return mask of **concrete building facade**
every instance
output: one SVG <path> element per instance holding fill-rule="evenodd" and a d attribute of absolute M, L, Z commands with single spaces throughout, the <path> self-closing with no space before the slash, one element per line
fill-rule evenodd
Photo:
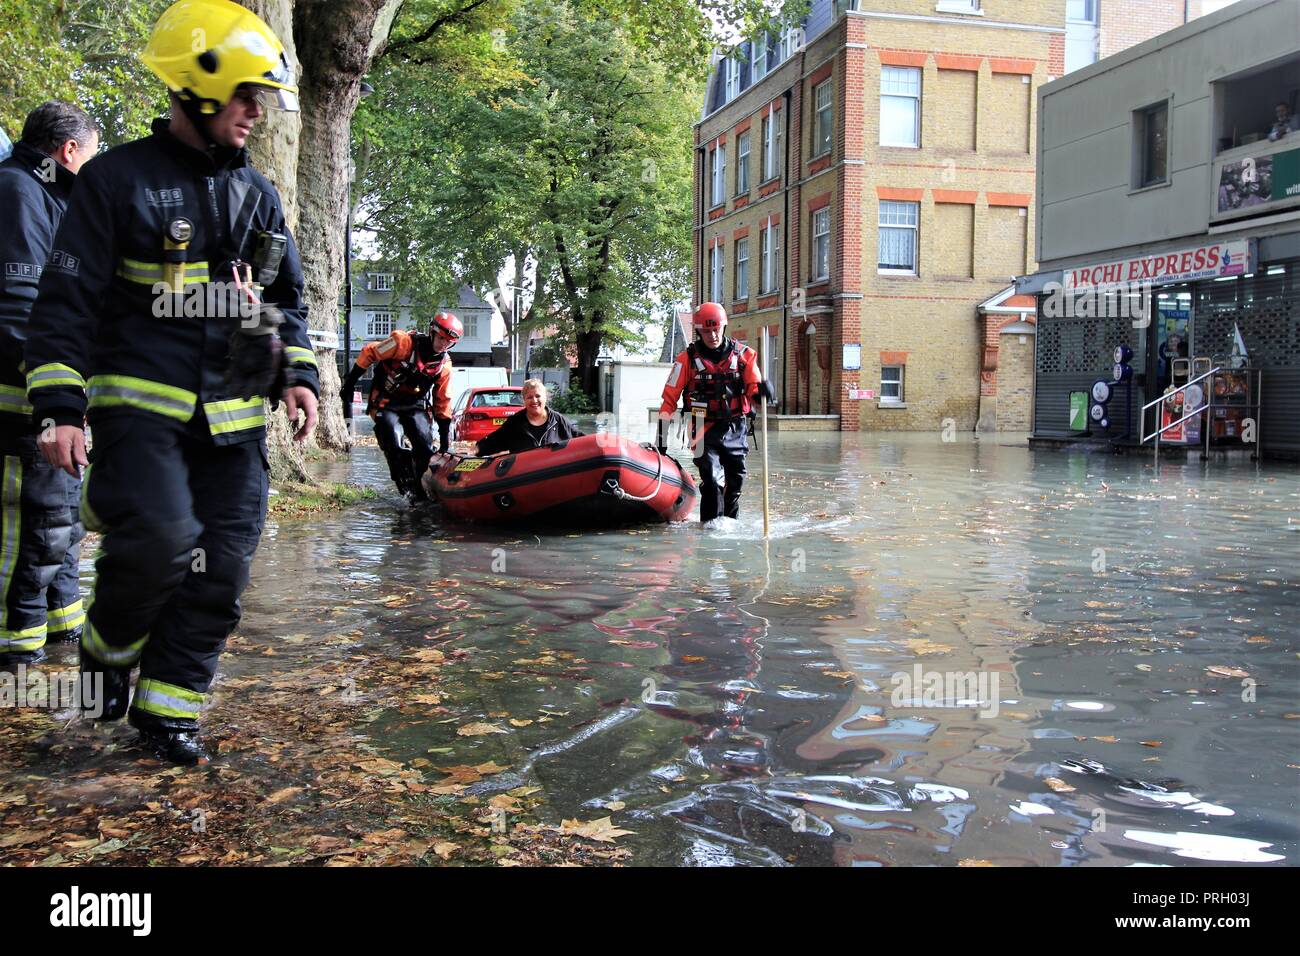
<path fill-rule="evenodd" d="M 1241 438 L 1231 420 L 1257 419 L 1262 450 L 1290 456 L 1300 453 L 1300 290 L 1300 121 L 1278 117 L 1300 107 L 1300 4 L 1293 0 L 1240 0 L 1224 8 L 1053 82 L 1039 92 L 1039 180 L 1036 198 L 1039 271 L 1018 282 L 1018 292 L 1039 295 L 1034 432 L 1043 437 L 1072 436 L 1067 393 L 1111 377 L 1114 347 L 1131 348 L 1135 401 L 1139 407 L 1177 385 L 1177 362 L 1228 363 L 1239 331 L 1252 368 L 1263 374 L 1256 407 L 1210 411 L 1210 437 Z M 1147 315 L 1132 315 L 1117 307 L 1144 294 L 1151 299 Z M 1114 438 L 1122 423 L 1115 420 L 1098 433 Z"/>

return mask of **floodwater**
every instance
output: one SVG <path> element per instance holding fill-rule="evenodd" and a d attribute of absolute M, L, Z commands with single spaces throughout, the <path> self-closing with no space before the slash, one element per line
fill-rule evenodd
<path fill-rule="evenodd" d="M 271 524 L 260 548 L 238 640 L 223 660 L 222 681 L 272 675 L 286 654 L 346 655 L 359 681 L 371 663 L 427 647 L 461 655 L 425 715 L 367 690 L 352 730 L 377 756 L 403 764 L 508 765 L 467 790 L 484 799 L 509 790 L 531 794 L 531 819 L 547 824 L 611 816 L 633 865 L 1275 865 L 1300 863 L 1297 775 L 1300 771 L 1300 581 L 1300 471 L 1293 465 L 1162 460 L 1158 477 L 1148 459 L 1029 449 L 1021 436 L 785 434 L 771 438 L 771 539 L 762 539 L 760 458 L 753 454 L 742 519 L 578 533 L 444 526 L 435 507 L 407 508 L 390 489 L 376 449 L 363 446 L 329 474 L 384 487 L 381 497 L 337 515 Z M 282 657 L 242 654 L 239 645 L 281 641 Z M 496 728 L 479 736 L 456 733 L 473 723 Z"/>

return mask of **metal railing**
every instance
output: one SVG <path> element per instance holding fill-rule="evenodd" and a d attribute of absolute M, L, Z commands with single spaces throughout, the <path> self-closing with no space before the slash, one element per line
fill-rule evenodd
<path fill-rule="evenodd" d="M 1155 463 L 1158 467 L 1161 436 L 1170 429 L 1177 427 L 1194 417 L 1202 414 L 1209 406 L 1210 389 L 1206 387 L 1204 401 L 1196 408 L 1177 420 L 1160 427 L 1150 435 L 1146 433 L 1146 415 L 1148 410 L 1165 402 L 1171 393 L 1167 393 L 1144 405 L 1141 412 L 1142 430 L 1141 444 L 1145 444 L 1149 439 L 1155 438 Z M 1174 394 L 1178 391 L 1185 391 L 1189 386 L 1222 372 L 1222 366 L 1218 366 L 1176 387 Z"/>

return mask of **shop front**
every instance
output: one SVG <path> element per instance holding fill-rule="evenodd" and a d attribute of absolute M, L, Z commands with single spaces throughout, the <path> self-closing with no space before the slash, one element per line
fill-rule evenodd
<path fill-rule="evenodd" d="M 1300 295 L 1295 276 L 1300 264 L 1300 235 L 1208 240 L 1126 258 L 1110 258 L 1024 278 L 1020 289 L 1037 293 L 1039 302 L 1034 437 L 1055 440 L 1108 440 L 1128 445 L 1200 408 L 1205 410 L 1161 437 L 1164 444 L 1239 446 L 1256 441 L 1265 453 L 1290 457 L 1300 453 Z M 1086 392 L 1087 421 L 1079 422 L 1077 394 L 1071 416 L 1071 393 Z M 1167 398 L 1140 422 L 1140 408 L 1160 395 Z M 1226 371 L 1196 383 L 1196 378 L 1216 367 Z M 1097 392 L 1108 398 L 1101 410 L 1095 409 Z M 1093 390 L 1099 380 L 1110 387 Z"/>

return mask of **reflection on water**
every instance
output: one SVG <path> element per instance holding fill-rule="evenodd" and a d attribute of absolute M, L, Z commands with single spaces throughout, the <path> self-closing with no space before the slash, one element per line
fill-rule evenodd
<path fill-rule="evenodd" d="M 389 710 L 357 726 L 386 757 L 408 763 L 432 751 L 459 765 L 494 760 L 512 769 L 474 785 L 483 796 L 527 784 L 541 789 L 545 822 L 611 814 L 636 862 L 667 864 L 1192 864 L 1199 861 L 1296 862 L 1297 557 L 1300 474 L 1290 466 L 1162 462 L 1159 480 L 1143 460 L 1030 450 L 1007 438 L 794 434 L 772 439 L 773 538 L 763 542 L 756 458 L 741 520 L 572 534 L 443 526 L 435 508 L 408 510 L 392 493 L 340 516 L 270 527 L 245 604 L 245 632 L 262 640 L 311 628 L 353 637 L 348 654 L 360 661 L 422 643 L 467 652 L 467 678 L 427 720 Z M 353 479 L 387 484 L 376 449 L 357 449 Z M 275 658 L 231 657 L 227 673 L 273 670 Z M 506 732 L 458 737 L 457 725 L 490 718 Z"/>

